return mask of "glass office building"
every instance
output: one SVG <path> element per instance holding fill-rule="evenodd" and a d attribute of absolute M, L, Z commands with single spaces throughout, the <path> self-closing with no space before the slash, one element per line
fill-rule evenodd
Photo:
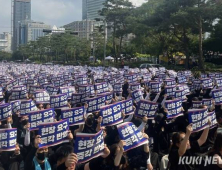
<path fill-rule="evenodd" d="M 19 27 L 21 22 L 25 20 L 31 20 L 31 0 L 12 0 L 14 1 L 12 5 L 13 5 L 12 11 L 13 13 L 13 17 L 12 21 L 13 25 L 12 27 L 13 31 L 13 35 L 12 46 L 13 51 L 15 51 L 17 48 L 19 44 L 19 34 L 20 32 Z"/>
<path fill-rule="evenodd" d="M 105 0 L 82 0 L 82 20 L 95 20 L 95 18 L 102 18 L 99 14 L 99 12 L 98 11 L 102 9 L 104 5 L 103 4 L 107 1 Z"/>

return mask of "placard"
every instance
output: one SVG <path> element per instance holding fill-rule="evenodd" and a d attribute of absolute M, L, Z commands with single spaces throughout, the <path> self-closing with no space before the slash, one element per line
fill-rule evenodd
<path fill-rule="evenodd" d="M 98 94 L 109 92 L 108 84 L 104 82 L 102 83 L 96 83 L 94 86 L 95 90 L 97 93 Z"/>
<path fill-rule="evenodd" d="M 27 91 L 25 90 L 11 90 L 11 94 L 10 99 L 11 101 L 18 100 L 22 100 L 27 99 Z"/>
<path fill-rule="evenodd" d="M 136 90 L 132 92 L 132 99 L 136 101 L 137 103 L 141 100 L 143 99 L 143 95 L 141 90 Z"/>
<path fill-rule="evenodd" d="M 123 146 L 124 148 L 124 152 L 128 151 L 129 150 L 140 146 L 148 143 L 148 139 L 144 138 L 142 132 L 138 130 L 136 126 L 132 123 L 131 122 L 128 122 L 124 123 L 117 125 L 118 132 L 121 140 L 124 140 L 126 143 L 127 144 Z"/>
<path fill-rule="evenodd" d="M 48 109 L 40 110 L 36 111 L 32 111 L 26 114 L 28 116 L 29 120 L 30 126 L 29 130 L 32 131 L 32 130 L 36 130 L 38 129 L 38 125 L 42 123 L 45 123 L 54 122 L 55 115 L 54 113 L 54 109 L 52 108 Z"/>
<path fill-rule="evenodd" d="M 150 88 L 151 92 L 155 93 L 159 93 L 161 90 L 161 83 L 159 82 L 153 81 L 149 81 L 149 86 L 148 87 Z"/>
<path fill-rule="evenodd" d="M 175 118 L 183 115 L 182 110 L 182 101 L 180 99 L 176 99 L 174 100 L 166 100 L 165 103 L 165 108 L 166 108 L 168 112 L 167 113 L 167 118 Z"/>
<path fill-rule="evenodd" d="M 89 161 L 94 158 L 98 157 L 98 156 L 102 155 L 103 151 L 105 147 L 104 142 L 103 132 L 102 130 L 95 134 L 79 133 L 76 134 L 76 136 L 74 148 L 74 153 L 76 153 L 78 158 L 78 163 L 85 163 Z"/>
<path fill-rule="evenodd" d="M 122 101 L 121 107 L 122 105 L 122 111 L 125 115 L 129 115 L 134 114 L 133 101 L 134 100 L 130 99 Z"/>
<path fill-rule="evenodd" d="M 122 113 L 122 111 L 121 102 L 117 102 L 119 103 L 115 103 L 110 105 L 102 106 L 100 111 L 100 115 L 103 117 L 102 121 L 101 126 L 110 126 L 118 124 L 122 122 L 123 122 Z"/>
<path fill-rule="evenodd" d="M 140 103 L 139 101 L 138 106 L 136 110 L 135 115 L 142 118 L 146 116 L 147 117 L 150 119 L 154 119 L 155 115 L 156 112 L 158 107 L 158 103 L 153 102 L 145 100 L 140 100 Z"/>
<path fill-rule="evenodd" d="M 212 90 L 212 98 L 215 100 L 215 104 L 218 105 L 222 104 L 222 90 L 220 89 L 214 89 L 216 90 Z"/>
<path fill-rule="evenodd" d="M 23 115 L 32 111 L 37 111 L 38 110 L 34 102 L 30 99 L 31 100 L 25 100 L 21 101 L 20 114 L 21 115 Z"/>
<path fill-rule="evenodd" d="M 88 97 L 87 94 L 81 93 L 73 93 L 71 99 L 71 104 L 75 105 L 78 104 L 85 102 L 86 98 Z"/>
<path fill-rule="evenodd" d="M 100 107 L 105 106 L 106 96 L 99 96 L 97 97 L 85 99 L 87 100 L 85 101 L 88 105 L 87 112 L 88 113 L 99 111 L 100 111 Z"/>
<path fill-rule="evenodd" d="M 93 85 L 79 85 L 78 88 L 78 93 L 86 93 L 88 96 L 93 95 L 95 94 L 94 87 Z"/>
<path fill-rule="evenodd" d="M 42 142 L 39 144 L 39 148 L 41 148 L 53 146 L 57 145 L 62 143 L 69 142 L 69 140 L 67 137 L 69 128 L 69 124 L 68 120 L 62 120 L 57 122 L 51 123 L 43 123 L 39 124 L 38 129 L 39 127 L 38 133 L 41 137 Z"/>
<path fill-rule="evenodd" d="M 0 151 L 14 151 L 16 147 L 17 134 L 17 130 L 16 128 L 13 128 L 9 129 L 0 129 Z"/>
<path fill-rule="evenodd" d="M 11 116 L 12 114 L 11 105 L 8 103 L 4 104 L 0 104 L 0 121 L 4 120 Z"/>
<path fill-rule="evenodd" d="M 61 109 L 61 119 L 68 119 L 69 121 L 69 126 L 79 125 L 81 124 L 85 124 L 84 114 L 85 112 L 85 107 L 83 106 L 81 107 L 79 107 L 67 109 Z"/>
<path fill-rule="evenodd" d="M 67 99 L 68 101 L 67 94 L 60 94 L 58 95 L 50 96 L 50 104 L 52 108 L 57 108 L 68 107 L 68 103 Z"/>
<path fill-rule="evenodd" d="M 176 86 L 166 86 L 165 89 L 165 93 L 168 95 L 166 96 L 173 97 L 175 96 Z"/>
<path fill-rule="evenodd" d="M 202 130 L 208 127 L 208 122 L 209 116 L 208 118 L 208 113 L 207 109 L 191 109 L 189 110 L 188 111 L 189 123 L 192 123 L 193 132 L 197 132 Z"/>
<path fill-rule="evenodd" d="M 34 96 L 36 103 L 49 103 L 50 101 L 50 97 L 48 93 L 44 90 L 38 90 L 34 92 Z"/>
<path fill-rule="evenodd" d="M 213 83 L 212 79 L 208 78 L 204 78 L 206 79 L 201 79 L 201 82 L 203 86 L 203 89 L 206 89 L 213 88 Z"/>
<path fill-rule="evenodd" d="M 59 91 L 59 88 L 52 86 L 47 86 L 46 89 L 50 96 L 53 95 L 57 95 Z"/>
<path fill-rule="evenodd" d="M 131 91 L 140 90 L 141 88 L 140 83 L 133 83 L 135 84 L 130 84 L 130 89 Z"/>
<path fill-rule="evenodd" d="M 12 113 L 15 114 L 20 110 L 21 106 L 21 101 L 17 100 L 19 101 L 12 101 L 10 102 L 12 110 Z"/>

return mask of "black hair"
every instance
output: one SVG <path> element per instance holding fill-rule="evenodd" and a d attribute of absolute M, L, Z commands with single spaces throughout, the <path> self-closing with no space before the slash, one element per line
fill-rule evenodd
<path fill-rule="evenodd" d="M 182 134 L 186 134 L 183 132 L 175 132 L 174 134 L 173 132 L 172 139 L 172 146 L 174 146 L 175 148 L 176 144 L 179 144 L 181 142 L 180 139 L 181 141 L 180 136 Z"/>
<path fill-rule="evenodd" d="M 67 157 L 69 154 L 73 153 L 73 147 L 69 145 L 65 145 L 61 146 L 57 149 L 55 154 L 57 162 L 59 160 L 63 160 L 62 159 Z"/>
<path fill-rule="evenodd" d="M 192 101 L 199 101 L 198 97 L 193 97 Z"/>
<path fill-rule="evenodd" d="M 214 142 L 213 150 L 218 151 L 218 152 L 221 151 L 222 147 L 222 141 L 221 143 L 222 139 L 222 133 L 218 133 Z"/>

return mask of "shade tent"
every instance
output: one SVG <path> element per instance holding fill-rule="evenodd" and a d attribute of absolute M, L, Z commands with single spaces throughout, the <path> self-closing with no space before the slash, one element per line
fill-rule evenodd
<path fill-rule="evenodd" d="M 104 59 L 106 60 L 114 60 L 114 58 L 110 56 L 109 56 Z"/>

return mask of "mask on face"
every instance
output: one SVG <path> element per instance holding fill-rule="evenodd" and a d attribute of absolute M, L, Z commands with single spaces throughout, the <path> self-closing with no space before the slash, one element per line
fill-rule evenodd
<path fill-rule="evenodd" d="M 37 153 L 37 159 L 41 161 L 43 161 L 45 158 L 45 153 L 44 152 L 42 153 Z"/>
<path fill-rule="evenodd" d="M 23 120 L 22 119 L 21 123 L 23 126 L 27 125 L 28 121 L 27 119 Z"/>

